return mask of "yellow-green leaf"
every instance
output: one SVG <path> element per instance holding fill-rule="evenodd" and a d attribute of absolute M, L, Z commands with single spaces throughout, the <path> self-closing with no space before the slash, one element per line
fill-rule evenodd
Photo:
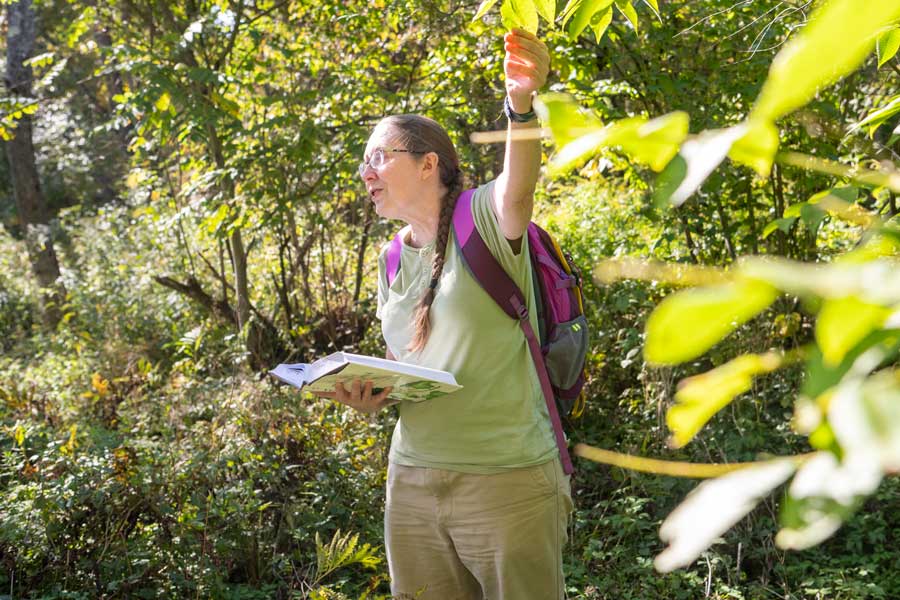
<path fill-rule="evenodd" d="M 155 107 L 160 111 L 167 111 L 171 103 L 171 98 L 168 92 L 164 92 L 155 103 Z"/>
<path fill-rule="evenodd" d="M 477 10 L 475 15 L 472 20 L 476 21 L 483 17 L 496 3 L 499 0 L 483 0 L 479 6 Z"/>
<path fill-rule="evenodd" d="M 538 14 L 533 0 L 503 0 L 501 7 L 501 17 L 504 25 L 507 29 L 520 28 L 535 34 L 538 28 Z"/>
<path fill-rule="evenodd" d="M 876 35 L 900 17 L 900 2 L 893 0 L 832 0 L 824 3 L 809 17 L 809 23 L 786 44 L 773 61 L 767 78 L 753 111 L 753 117 L 774 121 L 809 102 L 820 89 L 838 80 L 858 67 L 874 47 Z"/>
<path fill-rule="evenodd" d="M 591 113 L 583 109 L 569 95 L 558 93 L 547 93 L 539 96 L 534 103 L 534 110 L 551 131 L 552 137 L 556 146 L 561 147 L 587 134 L 596 132 L 602 129 L 603 125 L 601 121 Z"/>
<path fill-rule="evenodd" d="M 895 27 L 880 35 L 877 40 L 876 47 L 878 59 L 878 66 L 879 68 L 894 57 L 900 48 L 900 28 Z"/>
<path fill-rule="evenodd" d="M 559 149 L 550 163 L 550 174 L 557 174 L 568 170 L 601 148 L 616 146 L 637 160 L 648 164 L 655 170 L 660 171 L 678 152 L 679 146 L 688 134 L 689 117 L 686 113 L 677 111 L 649 121 L 643 117 L 634 117 L 621 120 L 603 127 L 599 119 L 583 112 L 570 97 L 560 94 L 547 94 L 541 96 L 534 106 L 543 122 L 547 123 L 554 141 Z"/>
<path fill-rule="evenodd" d="M 570 0 L 563 11 L 562 16 L 562 23 L 564 26 L 569 22 L 567 30 L 570 39 L 575 40 L 587 26 L 592 24 L 595 17 L 600 21 L 604 18 L 607 12 L 610 19 L 613 0 Z"/>
<path fill-rule="evenodd" d="M 535 7 L 539 15 L 544 18 L 547 22 L 551 23 L 555 20 L 556 14 L 556 0 L 534 0 Z"/>
<path fill-rule="evenodd" d="M 761 177 L 767 177 L 772 167 L 779 144 L 779 136 L 777 128 L 769 121 L 756 120 L 745 123 L 745 134 L 733 143 L 729 152 L 729 156 L 733 161 L 752 167 Z"/>
<path fill-rule="evenodd" d="M 881 326 L 891 311 L 886 307 L 866 303 L 854 297 L 825 300 L 817 318 L 815 335 L 826 364 L 834 366 L 840 363 L 846 354 L 850 350 L 873 330 Z"/>
<path fill-rule="evenodd" d="M 681 205 L 698 189 L 712 172 L 725 158 L 732 146 L 733 142 L 743 134 L 743 126 L 737 126 L 726 129 L 705 131 L 683 143 L 677 156 L 663 172 L 657 185 L 657 203 L 662 204 L 667 201 L 676 206 Z"/>
<path fill-rule="evenodd" d="M 667 412 L 666 421 L 673 435 L 671 440 L 673 447 L 681 447 L 688 443 L 705 424 L 719 411 L 730 403 L 734 398 L 750 389 L 754 376 L 770 372 L 778 368 L 782 359 L 776 354 L 770 353 L 763 355 L 746 355 L 738 357 L 708 372 L 683 380 L 675 397 L 677 403 Z"/>
<path fill-rule="evenodd" d="M 615 5 L 629 21 L 636 32 L 639 30 L 638 22 L 638 17 L 631 0 L 615 0 Z"/>
<path fill-rule="evenodd" d="M 700 356 L 742 324 L 769 306 L 777 296 L 777 289 L 762 281 L 752 280 L 741 280 L 724 284 L 693 289 L 674 293 L 661 302 L 653 312 L 647 322 L 644 355 L 648 362 L 659 364 L 678 364 Z"/>
<path fill-rule="evenodd" d="M 600 42 L 612 21 L 613 14 L 613 10 L 612 6 L 608 6 L 604 9 L 595 14 L 591 21 L 591 27 L 595 35 L 596 41 Z"/>
<path fill-rule="evenodd" d="M 873 137 L 877 129 L 889 119 L 900 113 L 900 94 L 891 98 L 888 103 L 872 111 L 861 121 L 851 128 L 851 132 L 864 127 L 868 127 L 868 134 L 870 138 Z"/>
<path fill-rule="evenodd" d="M 639 117 L 623 120 L 611 125 L 605 144 L 611 146 L 620 146 L 622 150 L 637 160 L 647 164 L 655 171 L 660 172 L 678 152 L 681 144 L 687 136 L 689 125 L 689 115 L 681 110 L 648 121 Z"/>

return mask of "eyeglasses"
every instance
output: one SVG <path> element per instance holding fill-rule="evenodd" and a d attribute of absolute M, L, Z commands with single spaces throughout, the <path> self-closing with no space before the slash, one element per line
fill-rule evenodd
<path fill-rule="evenodd" d="M 365 176 L 366 169 L 370 167 L 378 172 L 383 167 L 385 159 L 385 153 L 389 152 L 419 154 L 423 154 L 424 152 L 406 149 L 384 148 L 376 148 L 372 153 L 368 161 L 364 161 L 359 164 L 358 172 L 361 177 Z"/>

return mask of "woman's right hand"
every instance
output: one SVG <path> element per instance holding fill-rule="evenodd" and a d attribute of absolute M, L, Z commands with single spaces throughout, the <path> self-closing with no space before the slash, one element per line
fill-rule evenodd
<path fill-rule="evenodd" d="M 353 380 L 353 382 L 348 390 L 342 383 L 337 383 L 333 392 L 316 392 L 316 396 L 332 399 L 366 414 L 371 414 L 398 403 L 399 400 L 389 398 L 389 394 L 393 389 L 389 387 L 385 388 L 377 394 L 373 394 L 373 381 Z"/>

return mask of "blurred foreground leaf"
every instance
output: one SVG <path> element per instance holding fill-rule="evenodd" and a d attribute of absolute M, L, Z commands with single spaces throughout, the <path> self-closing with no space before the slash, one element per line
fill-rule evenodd
<path fill-rule="evenodd" d="M 749 280 L 740 280 L 724 284 L 683 291 L 670 295 L 657 306 L 647 322 L 644 355 L 648 362 L 659 364 L 677 364 L 700 356 L 739 326 L 769 306 L 778 294 L 776 289 L 763 281 Z"/>
<path fill-rule="evenodd" d="M 727 405 L 737 396 L 751 389 L 754 376 L 770 372 L 778 368 L 782 363 L 781 356 L 773 352 L 763 355 L 748 355 L 740 356 L 708 372 L 682 380 L 675 396 L 677 403 L 668 410 L 666 417 L 667 424 L 673 433 L 671 442 L 674 447 L 681 447 L 688 443 L 711 417 Z"/>
<path fill-rule="evenodd" d="M 747 468 L 701 484 L 666 518 L 660 529 L 660 538 L 669 545 L 653 562 L 660 572 L 668 572 L 691 563 L 721 535 L 755 507 L 761 498 L 788 479 L 796 468 L 793 460 L 779 459 L 757 466 Z"/>

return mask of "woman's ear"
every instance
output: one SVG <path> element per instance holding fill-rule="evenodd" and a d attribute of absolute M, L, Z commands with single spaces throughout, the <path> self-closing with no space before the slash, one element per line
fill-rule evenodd
<path fill-rule="evenodd" d="M 425 180 L 435 175 L 439 177 L 439 158 L 436 152 L 429 152 L 424 154 L 422 159 L 420 172 L 423 180 Z"/>

